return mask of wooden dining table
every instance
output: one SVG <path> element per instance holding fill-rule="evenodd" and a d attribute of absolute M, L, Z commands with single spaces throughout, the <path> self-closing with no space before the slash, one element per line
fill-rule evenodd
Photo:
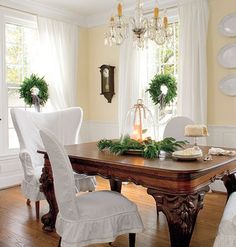
<path fill-rule="evenodd" d="M 129 181 L 147 188 L 147 193 L 155 198 L 157 213 L 161 211 L 165 214 L 168 222 L 170 238 L 170 247 L 188 247 L 190 243 L 195 224 L 199 210 L 203 208 L 204 194 L 209 191 L 209 185 L 217 179 L 222 179 L 225 185 L 229 195 L 236 190 L 236 180 L 234 174 L 236 170 L 236 156 L 213 156 L 212 160 L 205 161 L 201 158 L 192 161 L 178 160 L 174 160 L 168 157 L 162 158 L 157 158 L 152 160 L 133 155 L 127 155 L 117 156 L 112 154 L 107 151 L 99 151 L 95 142 L 65 146 L 74 171 L 80 173 L 91 175 L 97 175 L 110 180 L 110 185 L 111 189 L 122 193 L 122 181 Z M 41 218 L 44 230 L 51 231 L 55 228 L 55 224 L 58 208 L 54 192 L 53 177 L 50 162 L 46 151 L 40 150 L 38 152 L 44 154 L 45 162 L 40 180 L 41 184 L 41 191 L 44 193 L 49 204 L 49 212 Z M 208 153 L 209 146 L 202 147 L 203 155 Z"/>

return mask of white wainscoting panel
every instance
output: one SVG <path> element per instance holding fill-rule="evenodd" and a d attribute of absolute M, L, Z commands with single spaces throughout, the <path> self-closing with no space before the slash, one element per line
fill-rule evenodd
<path fill-rule="evenodd" d="M 79 139 L 79 143 L 81 143 L 93 141 L 97 141 L 104 138 L 111 139 L 117 139 L 119 136 L 119 132 L 118 123 L 103 122 L 93 121 L 84 121 L 81 128 Z M 17 155 L 1 156 L 0 154 L 0 189 L 15 185 L 20 184 L 23 176 L 23 173 L 20 162 Z M 227 148 L 232 147 L 236 149 L 236 126 L 218 126 L 210 125 L 208 127 L 210 136 L 206 139 L 209 146 L 219 147 L 223 147 Z M 216 181 L 211 188 L 218 191 L 226 191 L 222 182 L 220 181 Z"/>
<path fill-rule="evenodd" d="M 10 156 L 3 155 L 5 156 L 0 156 L 0 189 L 6 188 L 12 186 L 20 184 L 22 180 L 23 176 L 23 172 L 20 161 L 18 157 L 18 155 L 8 155 Z"/>
<path fill-rule="evenodd" d="M 209 125 L 208 128 L 209 133 L 209 137 L 207 138 L 207 142 L 209 146 L 215 147 L 234 148 L 236 149 L 236 126 L 223 126 Z M 222 181 L 218 180 L 211 185 L 211 189 L 215 191 L 227 192 L 226 191 L 225 187 Z"/>
<path fill-rule="evenodd" d="M 82 124 L 82 125 L 79 137 L 79 143 L 89 142 L 93 141 L 97 141 L 101 139 L 115 139 L 119 138 L 119 132 L 118 123 L 103 122 L 93 121 L 84 121 Z"/>
<path fill-rule="evenodd" d="M 221 147 L 230 148 L 236 148 L 236 126 L 223 126 L 209 125 L 208 128 L 209 134 L 210 134 L 207 141 L 208 145 L 216 147 L 216 146 Z"/>

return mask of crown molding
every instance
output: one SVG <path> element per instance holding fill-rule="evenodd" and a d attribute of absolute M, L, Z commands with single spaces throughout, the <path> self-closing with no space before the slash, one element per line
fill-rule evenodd
<path fill-rule="evenodd" d="M 78 13 L 58 8 L 39 3 L 32 0 L 21 0 L 19 3 L 19 0 L 0 0 L 0 5 L 11 8 L 17 10 L 29 13 L 29 14 L 42 16 L 75 23 L 76 24 L 81 27 L 90 28 L 100 26 L 106 24 L 110 16 L 110 10 L 102 13 L 91 15 L 79 15 Z M 172 8 L 177 6 L 177 0 L 159 0 L 158 5 L 160 9 L 165 9 Z M 147 12 L 151 11 L 155 7 L 156 0 L 151 0 L 144 4 L 144 11 Z M 135 8 L 135 4 L 124 8 L 124 14 L 130 17 L 133 13 Z"/>
<path fill-rule="evenodd" d="M 86 16 L 85 19 L 86 27 L 90 28 L 100 26 L 105 24 L 108 22 L 110 15 L 109 11 L 105 13 L 103 13 Z M 173 9 L 172 9 L 169 11 L 168 12 L 168 8 L 171 8 L 177 7 L 177 0 L 159 0 L 158 5 L 159 9 L 162 10 L 167 9 L 167 13 L 170 12 L 170 15 L 174 15 L 175 16 L 177 15 L 177 11 L 173 11 Z M 151 0 L 144 4 L 144 12 L 151 12 L 155 6 L 156 2 L 156 0 Z M 132 6 L 125 7 L 123 12 L 124 12 L 125 15 L 130 16 L 133 14 L 135 7 L 135 5 L 130 5 Z"/>
<path fill-rule="evenodd" d="M 1 6 L 10 8 L 16 10 L 26 12 L 29 14 L 52 18 L 59 20 L 63 20 L 68 22 L 72 22 L 80 26 L 85 27 L 86 27 L 86 20 L 85 16 L 81 15 L 78 15 L 77 13 L 58 8 L 39 3 L 32 0 L 21 0 L 19 3 L 19 0 L 0 0 L 0 4 Z"/>

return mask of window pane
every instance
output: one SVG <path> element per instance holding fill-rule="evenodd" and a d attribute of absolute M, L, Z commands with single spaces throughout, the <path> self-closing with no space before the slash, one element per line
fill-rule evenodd
<path fill-rule="evenodd" d="M 22 46 L 21 46 L 17 44 L 8 43 L 6 47 L 7 51 L 6 52 L 6 63 L 9 64 L 18 64 L 22 62 Z"/>
<path fill-rule="evenodd" d="M 23 99 L 20 99 L 19 88 L 15 87 L 16 88 L 10 88 L 9 86 L 8 91 L 8 107 L 12 108 L 13 107 L 19 107 L 23 108 L 25 107 L 25 103 L 24 103 Z"/>
<path fill-rule="evenodd" d="M 156 74 L 164 73 L 168 73 L 173 75 L 178 81 L 178 23 L 173 23 L 172 26 L 174 33 L 172 37 L 164 44 L 160 46 L 151 41 L 149 41 L 147 50 L 143 50 L 142 52 L 140 64 L 141 69 L 139 73 L 141 78 L 144 82 L 142 86 L 142 97 L 145 103 L 150 110 L 153 114 L 157 124 L 157 128 L 158 138 L 161 138 L 166 124 L 176 113 L 177 105 L 177 98 L 171 106 L 167 106 L 164 110 L 158 110 L 158 106 L 153 105 L 153 103 L 149 95 L 146 91 L 148 85 Z"/>
<path fill-rule="evenodd" d="M 7 65 L 6 68 L 6 82 L 9 83 L 20 84 L 20 83 L 22 80 L 22 67 L 17 65 Z"/>
<path fill-rule="evenodd" d="M 22 44 L 23 39 L 23 35 L 22 30 L 23 27 L 17 25 L 11 24 L 6 24 L 6 42 L 9 43 L 18 44 Z"/>

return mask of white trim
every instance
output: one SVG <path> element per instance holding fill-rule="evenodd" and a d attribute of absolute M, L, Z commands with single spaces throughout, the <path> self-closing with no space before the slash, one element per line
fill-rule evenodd
<path fill-rule="evenodd" d="M 19 4 L 19 0 L 0 0 L 0 5 L 20 11 L 27 12 L 28 14 L 44 16 L 45 17 L 61 20 L 65 21 L 72 22 L 80 26 L 86 26 L 85 17 L 74 12 L 69 11 L 62 9 L 57 8 L 42 4 L 29 0 L 21 0 Z"/>
<path fill-rule="evenodd" d="M 82 15 L 75 12 L 42 4 L 31 0 L 21 0 L 19 4 L 19 0 L 0 0 L 0 5 L 11 8 L 31 14 L 36 16 L 37 15 L 66 21 L 73 22 L 78 25 L 82 27 L 87 27 L 89 28 L 104 25 L 110 17 L 110 11 L 105 11 L 107 12 L 97 14 L 89 15 Z M 172 17 L 172 10 L 168 10 L 170 8 L 177 6 L 177 0 L 166 0 L 164 1 L 158 1 L 160 2 L 158 7 L 161 9 L 167 9 L 167 15 Z M 152 0 L 147 3 L 143 6 L 145 7 L 145 12 L 147 11 L 149 12 L 155 5 L 156 0 Z M 124 14 L 132 14 L 135 8 L 135 4 L 124 9 Z"/>
<path fill-rule="evenodd" d="M 85 142 L 97 141 L 104 138 L 111 139 L 115 139 L 119 138 L 118 133 L 118 122 L 111 122 L 89 121 L 84 121 L 81 128 L 79 141 L 80 143 Z M 20 183 L 23 177 L 23 173 L 22 171 L 20 162 L 18 158 L 18 153 L 13 155 L 0 155 L 0 188 L 3 188 L 15 185 Z M 236 125 L 209 125 L 208 127 L 210 135 L 207 139 L 208 145 L 216 147 L 232 147 L 236 148 Z M 225 191 L 223 183 L 218 181 L 210 187 L 214 190 L 221 191 Z"/>
<path fill-rule="evenodd" d="M 16 185 L 20 184 L 23 178 L 23 172 L 20 161 L 18 157 L 18 155 L 1 155 L 0 158 L 0 189 L 5 188 Z"/>
<path fill-rule="evenodd" d="M 90 28 L 107 24 L 111 14 L 108 10 L 108 12 L 91 15 L 90 15 L 86 17 L 85 18 L 86 27 Z M 167 14 L 170 20 L 170 22 L 176 21 L 178 17 L 177 2 L 176 0 L 167 0 L 163 3 L 161 2 L 159 6 L 162 14 L 163 10 L 167 9 Z M 147 13 L 147 16 L 151 16 L 153 14 L 150 14 L 155 5 L 155 2 L 157 1 L 149 1 L 151 2 L 145 4 L 145 5 L 144 13 Z M 132 5 L 127 8 L 124 9 L 124 15 L 128 16 L 132 16 L 134 12 L 135 6 L 136 5 Z"/>
<path fill-rule="evenodd" d="M 236 148 L 236 125 L 209 125 L 208 128 L 208 130 L 210 134 L 207 140 L 208 145 L 223 147 L 230 148 Z"/>
<path fill-rule="evenodd" d="M 119 138 L 119 133 L 118 122 L 109 122 L 91 121 L 83 121 L 79 137 L 79 143 L 89 142 L 94 141 L 98 141 L 98 140 L 106 138 L 107 139 L 115 139 Z"/>

